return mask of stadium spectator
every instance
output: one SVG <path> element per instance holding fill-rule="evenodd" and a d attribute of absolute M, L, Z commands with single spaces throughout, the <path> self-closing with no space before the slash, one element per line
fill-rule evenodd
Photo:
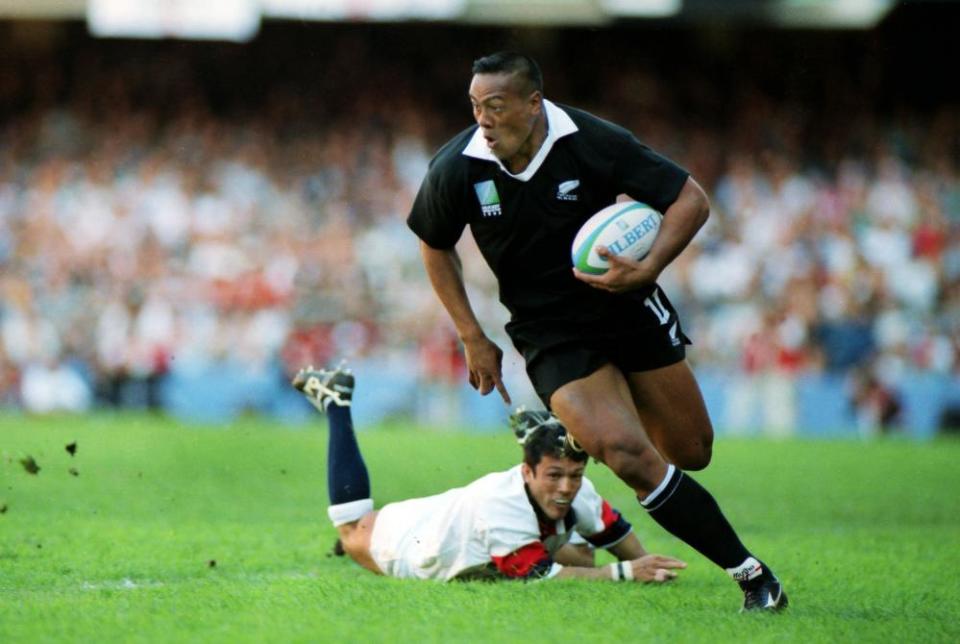
<path fill-rule="evenodd" d="M 144 376 L 162 384 L 169 374 L 217 364 L 234 351 L 248 370 L 294 370 L 303 360 L 282 361 L 281 349 L 305 333 L 326 334 L 338 321 L 359 322 L 368 330 L 362 343 L 354 332 L 337 336 L 369 357 L 417 361 L 424 329 L 436 323 L 415 246 L 406 242 L 402 219 L 425 167 L 432 133 L 459 123 L 457 68 L 421 59 L 417 76 L 406 73 L 407 64 L 343 26 L 324 32 L 323 47 L 308 50 L 287 32 L 241 47 L 97 40 L 75 33 L 46 54 L 0 42 L 5 64 L 0 82 L 0 328 L 18 326 L 28 299 L 41 332 L 58 336 L 44 351 L 80 374 L 101 404 L 140 402 Z M 825 367 L 842 373 L 858 360 L 889 358 L 904 368 L 957 377 L 960 310 L 960 117 L 950 103 L 931 107 L 909 95 L 871 100 L 883 91 L 836 60 L 806 77 L 766 78 L 765 67 L 746 57 L 705 71 L 702 58 L 679 56 L 666 71 L 635 55 L 602 50 L 618 64 L 598 65 L 598 58 L 562 54 L 567 37 L 588 42 L 591 33 L 559 34 L 551 65 L 567 65 L 569 78 L 553 78 L 558 97 L 594 101 L 595 111 L 628 127 L 690 168 L 714 197 L 714 216 L 662 281 L 697 340 L 696 365 L 723 373 L 742 371 L 744 344 L 766 310 L 789 310 L 809 340 L 800 345 L 798 374 L 817 376 Z M 141 334 L 104 338 L 102 316 L 139 292 L 169 312 L 161 345 L 169 360 L 124 367 Z M 474 245 L 461 250 L 480 318 L 490 327 L 503 319 L 495 288 Z M 30 362 L 5 334 L 0 398 L 21 405 L 21 377 Z M 469 30 L 429 31 L 454 61 L 468 60 L 477 43 Z M 904 341 L 888 345 L 875 335 L 881 310 L 911 322 Z M 832 326 L 853 324 L 853 333 L 823 332 Z M 102 356 L 99 347 L 112 343 L 127 346 Z"/>
<path fill-rule="evenodd" d="M 338 532 L 343 551 L 369 571 L 394 577 L 437 580 L 578 578 L 620 581 L 667 582 L 687 565 L 676 559 L 647 553 L 625 519 L 602 498 L 584 473 L 588 457 L 568 436 L 557 420 L 545 412 L 519 411 L 510 421 L 524 449 L 523 463 L 504 472 L 490 474 L 466 486 L 434 496 L 391 503 L 374 512 L 369 475 L 354 434 L 351 410 L 354 376 L 346 370 L 319 371 L 308 368 L 299 371 L 292 383 L 329 419 L 328 476 L 329 516 Z M 593 547 L 604 547 L 618 558 L 618 563 L 598 568 L 594 566 Z"/>
<path fill-rule="evenodd" d="M 857 428 L 866 437 L 883 433 L 889 433 L 896 429 L 901 421 L 902 406 L 899 395 L 892 387 L 881 381 L 871 366 L 866 366 L 851 373 L 851 401 L 855 408 Z"/>

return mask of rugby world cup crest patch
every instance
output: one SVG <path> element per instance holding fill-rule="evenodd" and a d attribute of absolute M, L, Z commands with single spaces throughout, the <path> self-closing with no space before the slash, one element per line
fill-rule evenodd
<path fill-rule="evenodd" d="M 502 215 L 499 195 L 493 180 L 489 180 L 474 184 L 475 191 L 481 207 L 482 213 L 484 217 L 498 216 Z"/>

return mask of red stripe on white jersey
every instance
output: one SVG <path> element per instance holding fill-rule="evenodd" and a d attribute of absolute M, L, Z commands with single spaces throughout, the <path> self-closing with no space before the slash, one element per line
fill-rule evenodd
<path fill-rule="evenodd" d="M 537 541 L 528 544 L 502 557 L 493 556 L 492 560 L 497 569 L 506 576 L 520 578 L 528 576 L 537 569 L 544 567 L 548 568 L 552 564 L 552 560 L 546 548 L 542 542 Z"/>

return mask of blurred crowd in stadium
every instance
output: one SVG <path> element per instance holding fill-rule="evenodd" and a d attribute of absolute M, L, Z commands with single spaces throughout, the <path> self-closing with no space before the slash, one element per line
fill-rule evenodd
<path fill-rule="evenodd" d="M 271 49 L 80 44 L 64 59 L 23 60 L 0 71 L 0 401 L 35 411 L 129 404 L 159 405 L 159 386 L 169 371 L 216 363 L 254 371 L 290 373 L 304 363 L 363 356 L 414 363 L 423 382 L 461 382 L 463 367 L 455 337 L 422 272 L 415 238 L 403 221 L 434 147 L 471 121 L 465 93 L 470 59 L 483 52 L 465 43 L 434 63 L 402 61 L 354 35 L 331 36 L 305 60 Z M 621 58 L 615 61 L 544 60 L 547 96 L 609 117 L 690 169 L 713 197 L 713 214 L 708 226 L 662 280 L 695 342 L 692 362 L 747 374 L 847 373 L 857 385 L 852 394 L 865 422 L 896 423 L 898 379 L 914 369 L 954 375 L 960 367 L 960 116 L 955 109 L 874 108 L 869 80 L 823 63 L 818 88 L 832 88 L 829 100 L 813 105 L 802 93 L 767 89 L 745 70 L 663 66 L 649 58 Z M 492 331 L 504 321 L 492 279 L 467 239 L 464 255 L 475 304 Z M 123 392 L 129 382 L 141 383 L 136 400 Z"/>

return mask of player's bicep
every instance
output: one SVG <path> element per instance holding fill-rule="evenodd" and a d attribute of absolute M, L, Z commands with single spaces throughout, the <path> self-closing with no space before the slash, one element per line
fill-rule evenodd
<path fill-rule="evenodd" d="M 466 225 L 466 221 L 463 215 L 463 205 L 458 197 L 458 191 L 454 188 L 436 172 L 431 172 L 424 178 L 407 219 L 408 227 L 432 249 L 452 249 L 460 237 Z"/>
<path fill-rule="evenodd" d="M 574 501 L 574 508 L 578 520 L 576 530 L 591 544 L 595 547 L 608 549 L 620 542 L 633 530 L 631 524 L 623 518 L 621 514 L 599 495 L 591 482 L 585 478 L 580 491 Z"/>
<path fill-rule="evenodd" d="M 614 175 L 618 190 L 634 199 L 648 204 L 662 213 L 666 211 L 678 198 L 689 176 L 689 172 L 671 160 L 638 141 L 635 137 L 630 136 L 622 145 L 614 165 Z"/>
<path fill-rule="evenodd" d="M 595 547 L 608 549 L 618 544 L 632 532 L 632 525 L 614 508 L 605 500 L 601 499 L 600 522 L 601 529 L 593 534 L 583 536 Z"/>

